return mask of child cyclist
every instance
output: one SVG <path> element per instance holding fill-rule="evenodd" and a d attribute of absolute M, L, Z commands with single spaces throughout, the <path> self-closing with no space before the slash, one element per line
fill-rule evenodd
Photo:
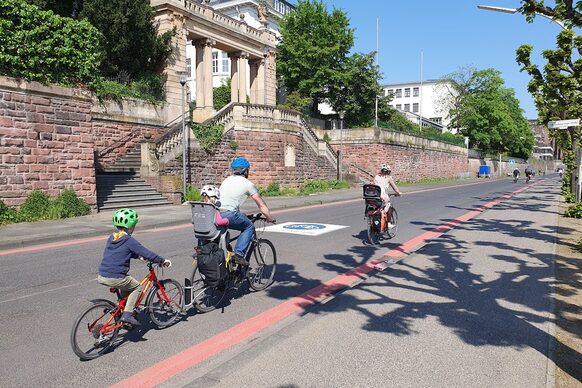
<path fill-rule="evenodd" d="M 122 297 L 127 297 L 127 301 L 120 321 L 126 323 L 136 326 L 141 325 L 132 314 L 141 290 L 141 285 L 137 280 L 128 274 L 130 266 L 130 259 L 142 258 L 166 267 L 171 267 L 171 261 L 163 258 L 155 253 L 142 246 L 136 239 L 131 236 L 138 221 L 138 215 L 136 211 L 128 208 L 123 208 L 116 211 L 113 216 L 113 226 L 118 229 L 108 238 L 105 248 L 102 261 L 99 268 L 97 281 L 106 286 L 120 289 Z"/>

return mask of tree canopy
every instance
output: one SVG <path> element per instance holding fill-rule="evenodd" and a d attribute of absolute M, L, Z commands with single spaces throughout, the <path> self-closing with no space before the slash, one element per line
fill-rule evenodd
<path fill-rule="evenodd" d="M 521 70 L 526 72 L 530 75 L 531 79 L 528 85 L 528 90 L 534 98 L 534 102 L 538 111 L 538 121 L 547 125 L 548 121 L 562 119 L 582 118 L 582 37 L 577 35 L 571 28 L 580 28 L 582 24 L 582 4 L 579 0 L 573 7 L 573 0 L 556 0 L 554 7 L 546 6 L 543 1 L 527 0 L 522 0 L 520 11 L 525 15 L 528 22 L 532 22 L 537 14 L 541 14 L 562 22 L 566 29 L 559 32 L 556 38 L 556 48 L 542 51 L 542 56 L 546 62 L 542 69 L 531 61 L 533 45 L 521 45 L 516 52 L 516 62 L 521 65 Z M 563 151 L 565 163 L 570 174 L 570 191 L 574 193 L 574 182 L 572 178 L 575 168 L 575 151 L 582 134 L 582 126 L 572 127 L 567 130 L 550 130 L 551 136 L 555 138 Z"/>
<path fill-rule="evenodd" d="M 469 138 L 469 145 L 485 152 L 508 152 L 515 156 L 526 158 L 530 155 L 534 142 L 533 134 L 525 117 L 513 90 L 504 87 L 504 81 L 499 71 L 493 69 L 477 70 L 469 68 L 449 75 L 444 78 L 452 87 L 449 103 L 450 105 L 451 126 L 458 129 L 460 133 Z"/>

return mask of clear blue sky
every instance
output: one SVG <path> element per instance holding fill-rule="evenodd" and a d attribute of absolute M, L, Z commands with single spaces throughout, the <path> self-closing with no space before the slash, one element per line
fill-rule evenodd
<path fill-rule="evenodd" d="M 542 50 L 555 48 L 555 36 L 562 30 L 558 25 L 543 17 L 537 17 L 533 23 L 527 23 L 522 14 L 510 14 L 479 10 L 476 5 L 491 5 L 515 9 L 521 5 L 520 0 L 323 0 L 330 11 L 334 8 L 343 9 L 350 19 L 350 26 L 355 29 L 355 43 L 352 51 L 367 53 L 376 50 L 376 19 L 379 19 L 379 64 L 384 83 L 390 83 L 420 80 L 420 58 L 423 51 L 423 79 L 438 79 L 465 66 L 472 66 L 478 69 L 494 68 L 500 71 L 506 82 L 505 87 L 513 88 L 527 119 L 537 118 L 537 112 L 531 96 L 527 91 L 528 75 L 519 71 L 519 66 L 515 60 L 515 51 L 522 43 L 534 45 L 533 61 L 539 65 L 546 64 L 541 57 Z M 553 1 L 547 0 L 546 5 L 553 6 Z"/>

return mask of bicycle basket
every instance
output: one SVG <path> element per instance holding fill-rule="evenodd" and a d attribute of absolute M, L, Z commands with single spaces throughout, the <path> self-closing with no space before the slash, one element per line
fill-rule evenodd
<path fill-rule="evenodd" d="M 371 184 L 367 184 L 363 185 L 363 197 L 366 198 L 380 198 L 381 196 L 381 190 L 380 186 L 375 185 Z"/>
<path fill-rule="evenodd" d="M 192 225 L 193 223 L 195 237 L 200 240 L 214 240 L 220 233 L 220 232 L 215 223 L 215 216 L 217 209 L 213 204 L 201 202 L 191 202 L 192 214 Z"/>

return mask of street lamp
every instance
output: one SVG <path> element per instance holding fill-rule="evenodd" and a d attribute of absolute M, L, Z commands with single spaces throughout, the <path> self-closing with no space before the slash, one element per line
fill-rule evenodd
<path fill-rule="evenodd" d="M 180 73 L 180 78 L 179 82 L 180 82 L 182 90 L 182 120 L 183 142 L 183 151 L 182 155 L 183 163 L 183 197 L 185 201 L 187 189 L 186 184 L 186 166 L 188 143 L 188 134 L 186 130 L 185 119 L 185 85 L 187 81 L 187 73 L 185 72 Z"/>
<path fill-rule="evenodd" d="M 340 124 L 340 148 L 339 169 L 339 181 L 343 180 L 343 122 L 345 115 L 345 110 L 344 112 L 343 110 L 339 112 Z"/>
<path fill-rule="evenodd" d="M 480 9 L 484 10 L 513 14 L 514 14 L 520 11 L 516 8 L 509 8 L 493 6 L 483 5 L 476 6 Z M 547 18 L 548 19 L 559 25 L 562 29 L 567 30 L 567 29 L 564 24 L 560 21 L 552 18 L 551 17 L 541 13 L 537 12 L 535 12 L 536 15 Z"/>

